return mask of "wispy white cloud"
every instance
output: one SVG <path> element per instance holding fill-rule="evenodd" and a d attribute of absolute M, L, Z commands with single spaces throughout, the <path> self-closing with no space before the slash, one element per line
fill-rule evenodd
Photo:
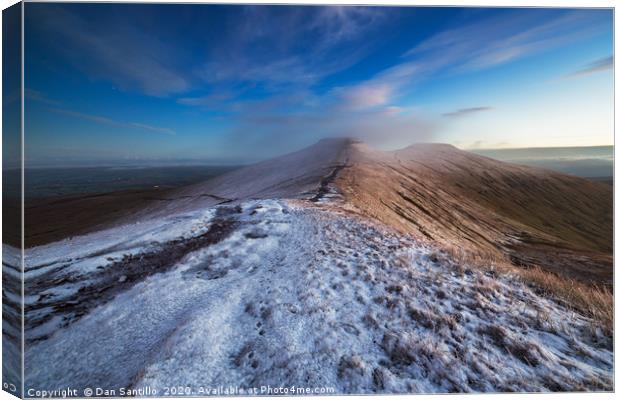
<path fill-rule="evenodd" d="M 594 61 L 586 65 L 582 68 L 574 72 L 567 75 L 566 77 L 571 78 L 586 76 L 601 72 L 608 71 L 613 69 L 614 59 L 613 55 L 608 57 L 602 58 Z"/>
<path fill-rule="evenodd" d="M 531 19 L 531 14 L 504 16 L 441 32 L 423 41 L 403 54 L 403 61 L 378 73 L 370 79 L 345 87 L 338 88 L 333 94 L 340 96 L 343 102 L 353 108 L 371 107 L 395 104 L 404 96 L 412 94 L 412 89 L 417 83 L 434 78 L 441 74 L 464 73 L 494 67 L 514 61 L 548 49 L 571 43 L 598 33 L 601 28 L 596 24 L 592 24 L 592 19 L 589 14 L 581 12 L 568 12 L 550 20 L 539 21 Z M 593 68 L 606 68 L 602 65 Z"/>
<path fill-rule="evenodd" d="M 266 103 L 260 108 L 242 106 L 239 110 L 242 120 L 235 129 L 239 137 L 251 130 L 257 137 L 274 139 L 283 146 L 292 138 L 301 135 L 313 136 L 311 132 L 319 132 L 321 136 L 350 135 L 386 147 L 394 147 L 430 138 L 446 121 L 416 112 L 411 112 L 408 107 L 403 107 L 403 101 L 415 94 L 415 86 L 424 81 L 437 78 L 444 74 L 464 73 L 482 69 L 491 68 L 523 58 L 544 50 L 568 44 L 595 34 L 597 30 L 587 15 L 568 12 L 554 19 L 532 20 L 530 13 L 519 17 L 503 17 L 443 32 L 430 38 L 403 54 L 402 61 L 377 73 L 368 79 L 345 86 L 336 87 L 324 94 L 315 96 L 314 106 L 300 107 L 293 112 L 282 104 Z M 464 108 L 444 113 L 444 117 L 457 118 L 493 110 L 489 105 Z M 289 106 L 293 101 L 284 101 Z"/>
<path fill-rule="evenodd" d="M 464 108 L 449 112 L 442 114 L 445 117 L 450 117 L 452 118 L 465 116 L 482 112 L 491 110 L 493 109 L 492 107 L 484 106 L 480 106 L 478 107 L 474 107 Z"/>
<path fill-rule="evenodd" d="M 335 6 L 320 8 L 317 15 L 308 25 L 307 30 L 312 31 L 319 30 L 321 38 L 319 49 L 334 46 L 346 41 L 356 38 L 365 32 L 375 24 L 380 22 L 384 19 L 386 12 L 376 7 Z"/>
<path fill-rule="evenodd" d="M 128 124 L 129 126 L 148 131 L 170 135 L 176 135 L 176 132 L 174 130 L 167 128 L 158 127 L 140 123 L 134 122 Z"/>
<path fill-rule="evenodd" d="M 27 15 L 35 21 L 39 31 L 53 39 L 59 51 L 79 69 L 92 78 L 109 80 L 122 89 L 135 90 L 154 96 L 164 96 L 185 91 L 189 88 L 190 82 L 186 76 L 174 68 L 176 61 L 176 50 L 155 37 L 139 30 L 130 24 L 121 20 L 115 22 L 112 27 L 104 23 L 95 24 L 81 16 L 59 7 L 48 8 L 34 7 Z"/>
<path fill-rule="evenodd" d="M 262 85 L 268 89 L 279 90 L 292 87 L 309 87 L 327 76 L 343 70 L 358 62 L 368 51 L 367 41 L 341 51 L 343 45 L 351 44 L 377 27 L 384 19 L 385 10 L 374 7 L 333 6 L 328 7 L 289 7 L 285 18 L 274 13 L 281 11 L 273 8 L 249 6 L 244 8 L 243 24 L 235 27 L 234 34 L 224 38 L 217 48 L 211 49 L 209 60 L 197 71 L 197 75 L 210 84 L 235 83 L 247 83 Z"/>
<path fill-rule="evenodd" d="M 56 113 L 73 117 L 93 122 L 99 124 L 122 128 L 126 128 L 135 129 L 169 135 L 176 135 L 175 131 L 168 128 L 158 127 L 136 122 L 124 122 L 101 116 L 84 113 L 66 109 L 54 108 L 49 110 Z"/>
<path fill-rule="evenodd" d="M 182 97 L 177 99 L 177 103 L 190 106 L 194 106 L 201 107 L 207 109 L 216 108 L 221 109 L 223 105 L 227 103 L 234 98 L 236 93 L 228 90 L 222 90 L 210 93 L 206 95 L 191 97 Z"/>
<path fill-rule="evenodd" d="M 403 62 L 380 72 L 370 79 L 347 87 L 340 88 L 334 94 L 338 95 L 343 102 L 343 106 L 359 110 L 372 107 L 389 105 L 396 100 L 403 94 L 403 90 L 407 88 L 417 80 L 421 79 L 427 72 L 424 65 L 416 62 Z"/>
<path fill-rule="evenodd" d="M 332 91 L 332 95 L 339 97 L 345 107 L 354 110 L 362 110 L 387 105 L 392 99 L 394 87 L 388 83 L 379 81 L 371 83 L 353 86 L 345 88 L 336 88 Z"/>
<path fill-rule="evenodd" d="M 549 20 L 538 21 L 529 14 L 502 16 L 480 21 L 474 24 L 440 32 L 412 48 L 404 54 L 404 57 L 421 57 L 439 60 L 443 67 L 448 67 L 462 71 L 485 69 L 517 60 L 548 49 L 573 42 L 599 33 L 603 27 L 592 23 L 593 15 L 586 12 L 568 11 Z"/>
<path fill-rule="evenodd" d="M 42 92 L 33 89 L 27 88 L 24 91 L 25 98 L 29 100 L 35 101 L 46 104 L 51 105 L 57 106 L 61 104 L 60 101 L 55 100 L 50 98 Z"/>
<path fill-rule="evenodd" d="M 266 153 L 259 155 L 264 157 L 293 150 L 301 145 L 308 145 L 323 137 L 355 137 L 373 146 L 385 149 L 392 149 L 406 146 L 414 142 L 427 141 L 436 133 L 439 124 L 432 117 L 386 108 L 371 112 L 355 113 L 331 112 L 327 110 L 319 110 L 294 114 L 266 113 L 246 116 L 240 123 L 223 135 L 229 146 L 242 140 L 246 146 L 239 151 L 261 151 Z M 266 148 L 265 143 L 271 143 Z"/>
<path fill-rule="evenodd" d="M 23 93 L 25 100 L 29 100 L 51 105 L 57 106 L 61 104 L 59 101 L 50 98 L 42 92 L 28 88 L 25 88 Z M 17 102 L 17 101 L 21 101 L 22 93 L 21 89 L 19 89 L 7 94 L 8 93 L 3 94 L 3 103 L 6 104 Z"/>
<path fill-rule="evenodd" d="M 223 20 L 219 40 L 208 41 L 208 45 L 196 52 L 204 51 L 205 55 L 202 61 L 195 55 L 184 57 L 189 52 L 179 48 L 178 41 L 167 42 L 161 35 L 153 35 L 128 19 L 106 15 L 105 19 L 94 20 L 67 7 L 50 7 L 34 7 L 28 15 L 38 34 L 48 37 L 52 46 L 78 69 L 91 78 L 110 81 L 121 89 L 161 97 L 205 90 L 261 85 L 275 91 L 292 86 L 306 87 L 359 61 L 368 51 L 367 40 L 342 52 L 342 46 L 351 44 L 373 29 L 383 20 L 384 10 L 374 7 L 289 7 L 235 6 L 235 17 Z"/>
<path fill-rule="evenodd" d="M 198 75 L 207 82 L 212 84 L 214 83 L 229 82 L 237 83 L 242 82 L 261 83 L 273 87 L 280 87 L 281 85 L 293 83 L 302 84 L 312 84 L 329 72 L 325 69 L 313 69 L 300 56 L 287 56 L 289 57 L 272 60 L 265 63 L 257 63 L 254 61 L 241 59 L 231 63 L 227 61 L 211 61 L 207 63 L 199 70 Z"/>

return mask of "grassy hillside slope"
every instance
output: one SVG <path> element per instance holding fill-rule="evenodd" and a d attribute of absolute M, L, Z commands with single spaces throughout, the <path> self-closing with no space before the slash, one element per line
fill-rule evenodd
<path fill-rule="evenodd" d="M 610 285 L 612 280 L 613 224 L 613 192 L 610 186 L 542 169 L 509 164 L 460 150 L 450 145 L 436 144 L 418 144 L 393 152 L 376 151 L 361 143 L 354 143 L 348 147 L 346 167 L 335 182 L 346 198 L 362 212 L 409 233 L 484 256 L 507 258 L 515 264 L 527 267 L 535 266 L 583 281 Z"/>

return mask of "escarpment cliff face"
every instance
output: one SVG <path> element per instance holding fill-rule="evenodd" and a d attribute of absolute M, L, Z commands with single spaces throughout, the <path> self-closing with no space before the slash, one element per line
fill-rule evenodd
<path fill-rule="evenodd" d="M 350 143 L 347 147 L 348 168 L 344 169 L 335 183 L 347 200 L 362 213 L 409 233 L 440 243 L 445 246 L 481 254 L 508 258 L 515 264 L 527 267 L 537 265 L 545 269 L 584 281 L 612 284 L 613 220 L 613 192 L 610 186 L 576 177 L 536 168 L 510 164 L 470 153 L 445 144 L 417 144 L 394 152 L 382 152 L 374 150 L 362 143 Z"/>

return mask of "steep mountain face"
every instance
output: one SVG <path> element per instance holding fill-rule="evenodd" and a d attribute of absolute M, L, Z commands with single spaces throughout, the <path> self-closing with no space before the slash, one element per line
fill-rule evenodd
<path fill-rule="evenodd" d="M 354 205 L 363 213 L 406 232 L 453 247 L 493 256 L 507 256 L 516 264 L 527 266 L 534 265 L 581 280 L 607 284 L 612 284 L 613 210 L 612 188 L 606 185 L 546 170 L 510 164 L 459 150 L 453 146 L 440 144 L 420 144 L 392 152 L 378 152 L 358 142 L 347 146 L 349 165 L 339 176 L 336 183 L 348 201 Z"/>

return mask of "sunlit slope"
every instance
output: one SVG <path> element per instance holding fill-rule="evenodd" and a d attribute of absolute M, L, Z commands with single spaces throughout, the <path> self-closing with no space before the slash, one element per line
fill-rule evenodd
<path fill-rule="evenodd" d="M 510 164 L 477 155 L 443 144 L 417 144 L 395 152 L 378 152 L 361 143 L 348 146 L 349 167 L 343 170 L 336 183 L 347 199 L 362 212 L 400 229 L 450 246 L 493 256 L 507 256 L 516 264 L 535 265 L 582 280 L 611 283 L 612 275 L 613 217 L 612 188 L 606 185 L 546 170 Z"/>

